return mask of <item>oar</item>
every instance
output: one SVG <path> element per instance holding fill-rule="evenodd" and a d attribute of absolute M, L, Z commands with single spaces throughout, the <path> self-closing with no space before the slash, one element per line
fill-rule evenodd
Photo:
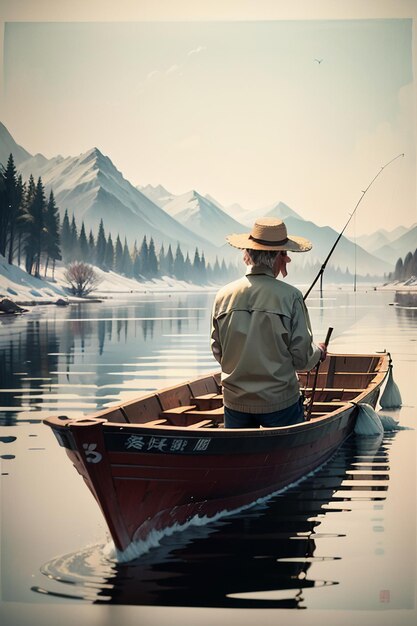
<path fill-rule="evenodd" d="M 311 413 L 313 405 L 314 399 L 317 383 L 321 361 L 320 359 L 316 367 L 314 380 L 309 404 L 307 411 L 306 419 L 309 420 L 311 419 Z M 327 349 L 333 329 L 332 327 L 329 327 L 327 333 L 324 343 Z"/>

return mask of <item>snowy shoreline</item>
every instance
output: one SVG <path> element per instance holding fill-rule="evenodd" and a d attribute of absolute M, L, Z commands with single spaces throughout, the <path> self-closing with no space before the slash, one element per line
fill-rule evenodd
<path fill-rule="evenodd" d="M 216 291 L 222 285 L 197 285 L 166 276 L 140 283 L 134 279 L 123 276 L 111 271 L 107 272 L 95 267 L 95 270 L 101 280 L 96 290 L 89 297 L 81 298 L 69 295 L 65 287 L 64 274 L 65 266 L 61 265 L 56 268 L 55 275 L 55 280 L 37 278 L 30 275 L 20 268 L 14 265 L 9 265 L 5 258 L 0 255 L 0 299 L 7 298 L 20 306 L 31 306 L 55 304 L 62 298 L 70 304 L 81 303 L 91 303 L 106 300 L 115 299 L 119 296 L 147 295 L 161 293 Z M 387 291 L 417 293 L 417 279 L 402 282 L 395 281 L 394 283 L 360 287 Z M 334 285 L 336 289 L 346 289 L 347 285 Z"/>
<path fill-rule="evenodd" d="M 81 298 L 70 295 L 66 289 L 63 275 L 66 268 L 61 265 L 56 268 L 54 281 L 50 278 L 43 279 L 32 276 L 17 266 L 8 264 L 5 258 L 0 255 L 0 299 L 7 298 L 21 306 L 33 306 L 51 304 L 56 304 L 59 299 L 65 299 L 68 303 L 95 302 L 116 298 L 120 295 L 128 295 L 172 292 L 191 292 L 217 290 L 220 285 L 196 285 L 167 276 L 139 283 L 134 279 L 128 278 L 111 271 L 106 272 L 96 267 L 94 268 L 101 281 L 97 288 L 89 297 Z"/>

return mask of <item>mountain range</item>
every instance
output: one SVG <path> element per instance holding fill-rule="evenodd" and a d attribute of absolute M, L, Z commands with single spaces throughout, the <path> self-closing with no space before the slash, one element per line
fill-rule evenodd
<path fill-rule="evenodd" d="M 356 243 L 365 248 L 376 257 L 386 261 L 394 265 L 399 257 L 404 257 L 409 252 L 414 252 L 417 247 L 417 224 L 414 224 L 411 228 L 407 228 L 400 226 L 391 231 L 387 231 L 382 229 L 370 235 L 366 235 L 356 238 Z"/>
<path fill-rule="evenodd" d="M 144 235 L 153 237 L 157 246 L 161 244 L 176 246 L 179 242 L 183 250 L 192 253 L 197 246 L 211 260 L 216 256 L 236 259 L 237 251 L 225 243 L 226 234 L 246 232 L 258 216 L 273 216 L 285 220 L 289 233 L 304 236 L 313 242 L 313 251 L 307 255 L 293 255 L 293 261 L 303 264 L 323 261 L 338 235 L 331 227 L 321 227 L 305 219 L 283 202 L 250 212 L 235 204 L 225 208 L 209 194 L 203 195 L 195 190 L 176 196 L 161 185 L 134 187 L 97 147 L 75 157 L 57 156 L 49 159 L 40 154 L 32 155 L 15 141 L 4 125 L 0 123 L 0 163 L 6 164 L 9 154 L 13 154 L 17 168 L 26 181 L 32 173 L 35 179 L 41 176 L 47 192 L 52 188 L 62 216 L 66 209 L 73 214 L 78 224 L 83 220 L 86 227 L 96 233 L 102 218 L 106 233 L 111 232 L 114 240 L 118 234 L 132 244 L 136 240 L 139 245 Z M 397 259 L 416 247 L 416 225 L 412 230 L 400 227 L 391 234 L 381 230 L 353 242 L 342 236 L 331 260 L 332 265 L 362 274 L 381 275 L 392 270 Z"/>

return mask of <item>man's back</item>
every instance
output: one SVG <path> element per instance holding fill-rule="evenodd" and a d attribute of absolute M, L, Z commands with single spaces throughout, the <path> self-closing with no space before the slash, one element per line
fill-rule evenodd
<path fill-rule="evenodd" d="M 299 397 L 299 386 L 295 370 L 307 367 L 311 361 L 314 366 L 318 359 L 318 354 L 312 343 L 310 324 L 300 291 L 296 288 L 276 279 L 271 269 L 265 266 L 252 266 L 245 277 L 222 288 L 217 295 L 213 309 L 212 350 L 222 367 L 222 380 L 225 406 L 234 410 L 253 413 L 267 413 L 283 409 L 295 403 Z"/>

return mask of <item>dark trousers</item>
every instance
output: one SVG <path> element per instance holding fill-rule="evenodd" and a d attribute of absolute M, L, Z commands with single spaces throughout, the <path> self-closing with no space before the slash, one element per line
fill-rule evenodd
<path fill-rule="evenodd" d="M 303 422 L 304 418 L 303 401 L 301 397 L 299 401 L 287 408 L 277 411 L 269 413 L 254 414 L 237 411 L 224 407 L 225 425 L 226 428 L 259 428 L 260 426 L 267 427 L 287 426 Z"/>

